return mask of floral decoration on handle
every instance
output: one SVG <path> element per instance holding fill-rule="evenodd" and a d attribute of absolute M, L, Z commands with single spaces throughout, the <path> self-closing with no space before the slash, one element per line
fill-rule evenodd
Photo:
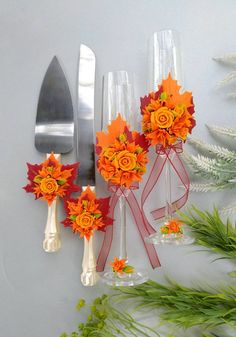
<path fill-rule="evenodd" d="M 88 186 L 85 191 L 82 192 L 79 198 L 66 200 L 65 204 L 65 208 L 67 215 L 66 219 L 62 222 L 65 227 L 70 227 L 74 234 L 79 234 L 81 238 L 85 236 L 88 241 L 96 230 L 104 231 L 106 226 L 112 225 L 113 221 L 108 215 L 109 209 L 109 203 L 110 197 L 106 198 L 96 198 L 96 194 L 92 191 L 90 187 Z"/>
<path fill-rule="evenodd" d="M 101 198 L 97 199 L 95 194 L 89 186 L 81 193 L 80 198 L 74 199 L 70 199 L 65 202 L 65 207 L 67 215 L 67 218 L 62 222 L 65 227 L 70 227 L 74 234 L 78 234 L 82 237 L 84 237 L 84 250 L 82 266 L 81 282 L 85 286 L 94 286 L 97 282 L 99 278 L 96 269 L 96 261 L 93 250 L 93 243 L 92 239 L 95 231 L 99 230 L 104 231 L 106 226 L 113 224 L 113 220 L 108 216 L 109 208 L 109 202 L 110 198 Z"/>
<path fill-rule="evenodd" d="M 71 193 L 79 191 L 80 189 L 78 185 L 74 184 L 74 180 L 76 179 L 79 163 L 68 165 L 62 165 L 55 157 L 52 152 L 48 159 L 46 159 L 43 163 L 39 164 L 31 164 L 27 163 L 28 169 L 28 178 L 29 182 L 24 188 L 26 192 L 35 194 L 35 199 L 40 199 L 47 202 L 50 207 L 51 203 L 58 197 L 63 198 L 68 197 Z"/>
<path fill-rule="evenodd" d="M 109 190 L 112 194 L 110 204 L 110 215 L 113 219 L 116 205 L 120 197 L 124 196 L 129 205 L 146 250 L 153 268 L 161 266 L 155 249 L 152 245 L 145 243 L 145 237 L 155 232 L 155 231 L 142 213 L 137 201 L 132 190 L 138 188 L 138 184 L 142 179 L 142 177 L 146 171 L 146 166 L 148 161 L 147 154 L 149 145 L 144 135 L 134 131 L 130 131 L 129 127 L 119 113 L 117 117 L 107 126 L 108 132 L 97 132 L 97 139 L 96 150 L 98 157 L 97 166 L 100 173 L 108 184 Z M 113 227 L 109 225 L 106 229 L 103 245 L 98 258 L 98 271 L 103 271 L 111 246 L 113 234 Z"/>
<path fill-rule="evenodd" d="M 59 163 L 60 156 L 59 154 L 55 155 L 52 152 L 43 163 L 33 165 L 28 163 L 28 177 L 29 183 L 24 188 L 26 192 L 34 194 L 36 199 L 40 199 L 47 202 L 48 206 L 48 215 L 44 233 L 45 237 L 43 243 L 43 249 L 47 252 L 55 252 L 59 250 L 61 246 L 60 232 L 57 220 L 57 201 L 58 197 L 65 198 L 69 196 L 72 192 L 76 192 L 80 190 L 79 185 L 73 184 L 78 172 L 79 163 L 68 165 L 63 165 Z"/>
<path fill-rule="evenodd" d="M 182 143 L 186 141 L 188 135 L 196 124 L 194 117 L 194 107 L 192 93 L 187 91 L 181 92 L 181 88 L 176 81 L 169 74 L 168 78 L 163 80 L 158 87 L 158 91 L 150 93 L 141 99 L 142 129 L 150 145 L 156 146 L 156 150 L 157 156 L 146 184 L 143 190 L 141 199 L 142 209 L 144 212 L 144 205 L 155 184 L 156 184 L 162 172 L 165 165 L 168 164 L 177 177 L 184 189 L 180 189 L 180 197 L 175 200 L 170 202 L 168 206 L 170 214 L 179 209 L 185 204 L 188 198 L 189 188 L 189 178 L 179 155 L 182 151 Z M 157 209 L 151 212 L 155 220 L 165 216 L 166 206 Z"/>

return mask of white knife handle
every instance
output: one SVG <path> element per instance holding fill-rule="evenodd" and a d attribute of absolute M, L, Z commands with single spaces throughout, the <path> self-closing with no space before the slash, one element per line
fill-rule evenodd
<path fill-rule="evenodd" d="M 93 286 L 98 282 L 99 278 L 98 274 L 96 271 L 96 260 L 94 255 L 93 246 L 93 236 L 91 236 L 89 241 L 85 236 L 84 239 L 84 253 L 83 257 L 82 268 L 81 281 L 84 286 Z"/>
<path fill-rule="evenodd" d="M 43 247 L 44 251 L 49 252 L 55 252 L 59 250 L 61 246 L 60 236 L 58 223 L 57 220 L 57 198 L 55 198 L 55 199 L 49 207 L 48 205 L 48 214 L 47 221 L 44 233 L 45 233 L 45 238 L 43 242 Z M 54 154 L 55 158 L 60 161 L 61 155 L 59 154 Z M 51 154 L 47 154 L 47 159 L 50 155 Z"/>

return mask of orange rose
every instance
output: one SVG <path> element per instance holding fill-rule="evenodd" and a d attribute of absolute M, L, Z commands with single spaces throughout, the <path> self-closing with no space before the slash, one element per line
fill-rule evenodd
<path fill-rule="evenodd" d="M 89 213 L 87 212 L 85 212 L 81 214 L 76 217 L 76 221 L 77 225 L 78 225 L 83 228 L 85 228 L 92 227 L 94 220 L 93 216 Z"/>
<path fill-rule="evenodd" d="M 116 157 L 115 161 L 115 165 L 119 168 L 124 171 L 129 171 L 133 170 L 136 166 L 137 161 L 136 156 L 135 154 L 128 152 L 130 151 L 125 150 L 123 151 L 121 151 Z"/>
<path fill-rule="evenodd" d="M 44 178 L 41 180 L 40 187 L 41 191 L 44 193 L 48 194 L 52 194 L 58 190 L 58 185 L 56 180 L 52 178 Z"/>
<path fill-rule="evenodd" d="M 171 127 L 171 126 L 173 123 L 173 115 L 171 111 L 166 107 L 162 107 L 157 110 L 152 112 L 151 115 L 151 121 L 152 129 L 161 128 L 165 129 Z"/>

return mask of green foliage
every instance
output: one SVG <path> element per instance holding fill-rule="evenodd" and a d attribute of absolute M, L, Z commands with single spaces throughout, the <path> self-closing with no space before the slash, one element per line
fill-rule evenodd
<path fill-rule="evenodd" d="M 204 246 L 208 248 L 215 253 L 218 253 L 229 259 L 236 259 L 236 229 L 232 225 L 231 221 L 228 219 L 225 224 L 219 215 L 217 208 L 214 208 L 213 213 L 206 211 L 201 211 L 196 207 L 194 206 L 185 213 L 179 212 L 180 220 L 191 228 L 192 233 L 196 240 L 197 244 Z"/>
<path fill-rule="evenodd" d="M 112 296 L 104 295 L 95 299 L 90 306 L 86 307 L 90 309 L 87 319 L 87 323 L 79 323 L 77 331 L 75 331 L 69 334 L 63 333 L 60 337 L 103 337 L 116 337 L 121 336 L 125 337 L 127 331 L 130 336 L 141 337 L 150 337 L 150 332 L 152 336 L 156 336 L 161 337 L 158 333 L 152 329 L 138 322 L 129 314 L 123 310 L 122 311 L 117 308 L 112 301 Z M 76 307 L 79 312 L 82 308 L 86 308 L 84 300 L 79 300 Z"/>
<path fill-rule="evenodd" d="M 236 289 L 226 287 L 223 289 L 210 292 L 204 290 L 185 287 L 176 283 L 171 282 L 167 285 L 163 285 L 153 281 L 149 281 L 143 284 L 133 287 L 121 287 L 117 289 L 117 295 L 118 299 L 123 301 L 132 299 L 132 301 L 137 310 L 146 309 L 151 311 L 152 310 L 161 308 L 160 318 L 163 323 L 171 323 L 183 328 L 189 328 L 200 325 L 205 333 L 213 328 L 223 325 L 227 325 L 236 330 Z"/>

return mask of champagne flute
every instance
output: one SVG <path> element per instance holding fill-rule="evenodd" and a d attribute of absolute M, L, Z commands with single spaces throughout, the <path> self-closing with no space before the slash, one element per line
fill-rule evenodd
<path fill-rule="evenodd" d="M 135 102 L 134 83 L 134 75 L 125 71 L 108 72 L 104 77 L 103 86 L 103 104 L 102 127 L 105 132 L 108 124 L 115 119 L 119 113 L 127 123 L 131 129 L 135 129 L 137 125 L 137 110 Z M 119 259 L 125 259 L 128 263 L 126 232 L 127 219 L 126 218 L 126 200 L 125 195 L 131 191 L 123 188 L 118 190 L 119 200 L 120 229 L 119 248 Z M 105 271 L 102 277 L 103 281 L 108 284 L 117 286 L 121 285 L 130 286 L 139 284 L 144 282 L 148 279 L 147 274 L 134 270 L 134 272 L 129 274 L 123 274 L 118 277 L 113 271 Z"/>
<path fill-rule="evenodd" d="M 171 30 L 162 30 L 154 33 L 149 42 L 148 57 L 148 88 L 149 92 L 157 91 L 159 85 L 161 84 L 162 80 L 167 78 L 170 73 L 172 78 L 177 80 L 183 91 L 183 77 L 181 59 L 179 34 L 175 31 Z M 174 155 L 171 151 L 169 155 L 170 160 L 166 161 L 164 170 L 165 178 L 165 215 L 164 224 L 168 223 L 173 218 L 172 195 L 172 183 L 171 166 L 170 162 Z M 191 244 L 194 240 L 187 235 L 169 234 L 170 235 L 162 234 L 158 233 L 150 235 L 147 239 L 148 242 L 155 244 L 163 243 L 184 244 Z"/>

